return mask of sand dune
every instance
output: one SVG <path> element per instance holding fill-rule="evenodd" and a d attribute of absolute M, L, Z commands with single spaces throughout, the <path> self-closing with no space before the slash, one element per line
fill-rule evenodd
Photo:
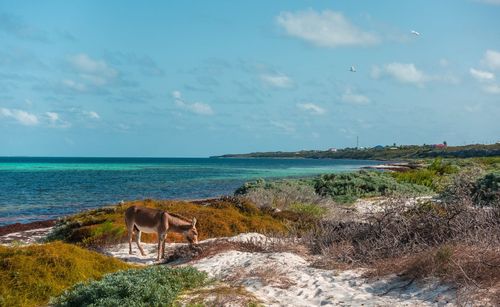
<path fill-rule="evenodd" d="M 181 265 L 191 265 L 209 274 L 232 285 L 241 285 L 253 294 L 267 306 L 451 306 L 455 295 L 454 291 L 449 287 L 431 280 L 426 283 L 413 283 L 406 287 L 409 282 L 393 277 L 372 281 L 362 278 L 363 270 L 324 270 L 311 267 L 308 260 L 298 255 L 289 252 L 273 253 L 256 253 L 236 251 L 227 251 L 216 255 Z M 141 257 L 134 243 L 133 249 L 134 255 L 128 255 L 128 244 L 120 244 L 104 250 L 106 254 L 128 261 L 141 264 L 154 264 L 156 255 L 156 244 L 143 244 L 147 255 Z M 218 239 L 236 242 L 245 242 L 252 241 L 258 243 L 268 242 L 270 239 L 260 234 L 242 234 L 234 237 Z M 183 244 L 167 244 L 167 249 L 172 249 Z M 211 242 L 217 239 L 210 239 L 201 243 Z"/>

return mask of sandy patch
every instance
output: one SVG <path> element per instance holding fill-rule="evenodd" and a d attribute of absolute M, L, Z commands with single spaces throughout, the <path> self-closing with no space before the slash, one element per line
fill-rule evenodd
<path fill-rule="evenodd" d="M 414 284 L 404 287 L 409 282 L 396 279 L 385 279 L 374 282 L 369 282 L 361 277 L 362 270 L 335 271 L 318 269 L 310 267 L 308 261 L 297 255 L 290 253 L 253 253 L 234 251 L 228 251 L 190 264 L 212 276 L 234 285 L 241 285 L 263 302 L 267 306 L 450 306 L 454 293 L 449 287 L 430 282 L 426 284 Z M 381 295 L 393 288 L 387 295 Z"/>
<path fill-rule="evenodd" d="M 362 277 L 363 270 L 326 270 L 310 267 L 310 262 L 301 256 L 289 252 L 269 253 L 244 252 L 232 250 L 223 252 L 200 260 L 190 262 L 182 265 L 191 265 L 228 284 L 236 287 L 240 286 L 252 294 L 267 306 L 451 306 L 455 295 L 454 290 L 447 286 L 431 281 L 424 283 L 412 283 L 408 285 L 408 281 L 402 280 L 395 277 L 371 281 Z M 148 255 L 141 256 L 134 242 L 133 249 L 134 255 L 128 255 L 128 244 L 121 244 L 108 248 L 104 252 L 109 255 L 119 258 L 125 261 L 148 265 L 155 263 L 157 248 L 156 244 L 142 244 Z M 248 233 L 229 238 L 222 238 L 206 240 L 200 243 L 219 241 L 267 243 L 273 240 L 261 234 Z M 172 249 L 186 244 L 178 243 L 167 244 L 167 249 Z"/>
<path fill-rule="evenodd" d="M 29 244 L 38 243 L 48 235 L 53 228 L 54 227 L 47 227 L 45 228 L 34 229 L 17 232 L 7 234 L 0 237 L 0 244 L 4 245 L 19 244 Z"/>

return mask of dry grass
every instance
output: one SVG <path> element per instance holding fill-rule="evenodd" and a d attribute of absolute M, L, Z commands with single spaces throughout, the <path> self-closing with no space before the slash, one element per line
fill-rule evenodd
<path fill-rule="evenodd" d="M 475 176 L 468 174 L 461 174 L 456 177 L 453 185 L 449 186 L 441 195 L 439 202 L 425 202 L 414 205 L 408 205 L 408 200 L 403 198 L 395 198 L 385 203 L 383 211 L 368 213 L 360 219 L 342 222 L 334 221 L 323 221 L 313 228 L 306 239 L 312 252 L 322 256 L 314 265 L 325 268 L 372 267 L 371 276 L 394 274 L 406 277 L 410 280 L 417 280 L 429 277 L 436 277 L 445 282 L 455 285 L 460 293 L 466 293 L 459 298 L 463 300 L 481 294 L 492 300 L 499 297 L 500 279 L 500 211 L 498 206 L 476 207 L 471 192 Z"/>
<path fill-rule="evenodd" d="M 243 268 L 239 268 L 235 270 L 229 275 L 223 278 L 224 282 L 234 285 L 243 285 L 252 281 L 257 281 L 262 286 L 267 286 L 269 285 L 273 287 L 283 289 L 287 289 L 297 284 L 287 276 L 284 272 L 275 267 L 265 266 L 267 267 L 261 267 L 250 271 Z"/>
<path fill-rule="evenodd" d="M 244 242 L 231 242 L 223 239 L 202 243 L 196 246 L 185 245 L 176 247 L 175 249 L 171 249 L 167 252 L 166 263 L 176 261 L 189 262 L 213 256 L 222 253 L 235 250 L 235 251 L 259 253 L 291 252 L 306 257 L 309 255 L 308 248 L 302 243 L 289 239 L 280 239 L 274 238 L 264 242 L 256 242 L 252 241 Z"/>
<path fill-rule="evenodd" d="M 134 205 L 161 209 L 173 214 L 182 216 L 189 220 L 195 216 L 198 221 L 197 226 L 200 240 L 217 237 L 225 237 L 247 232 L 274 233 L 282 233 L 286 232 L 285 224 L 280 220 L 273 217 L 257 208 L 250 202 L 234 198 L 225 198 L 197 203 L 181 201 L 167 201 L 153 200 L 135 201 L 120 205 L 92 210 L 65 218 L 58 226 L 50 239 L 59 239 L 89 247 L 95 247 L 124 242 L 127 234 L 124 223 L 124 213 L 127 208 Z M 180 234 L 170 233 L 166 239 L 170 242 L 183 242 L 184 238 Z M 157 236 L 153 234 L 143 234 L 142 242 L 155 242 Z"/>
<path fill-rule="evenodd" d="M 176 306 L 193 306 L 208 307 L 231 306 L 243 306 L 241 307 L 261 306 L 260 302 L 254 295 L 247 291 L 244 287 L 224 284 L 222 282 L 208 287 L 193 290 L 186 293 L 173 305 Z"/>
<path fill-rule="evenodd" d="M 0 246 L 0 306 L 37 306 L 47 304 L 50 297 L 59 295 L 66 289 L 77 283 L 91 279 L 97 279 L 108 273 L 133 267 L 132 266 L 113 258 L 83 249 L 76 246 L 59 242 L 21 247 L 8 247 Z"/>

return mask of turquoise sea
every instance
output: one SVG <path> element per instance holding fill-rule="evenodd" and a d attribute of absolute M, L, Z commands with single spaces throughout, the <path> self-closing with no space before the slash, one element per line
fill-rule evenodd
<path fill-rule="evenodd" d="M 0 225 L 50 219 L 109 204 L 117 203 L 121 200 L 131 200 L 148 198 L 165 199 L 190 199 L 211 197 L 230 194 L 245 181 L 261 178 L 303 177 L 325 173 L 350 171 L 365 166 L 379 163 L 378 161 L 314 159 L 233 159 L 211 158 L 46 158 L 0 157 Z"/>

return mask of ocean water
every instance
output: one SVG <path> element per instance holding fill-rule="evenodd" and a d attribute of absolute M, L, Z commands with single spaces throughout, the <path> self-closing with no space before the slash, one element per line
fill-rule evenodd
<path fill-rule="evenodd" d="M 117 203 L 121 200 L 132 200 L 148 198 L 165 199 L 190 199 L 211 197 L 230 194 L 244 182 L 260 178 L 303 177 L 325 173 L 349 171 L 379 163 L 376 161 L 315 159 L 232 159 L 210 158 L 30 158 L 0 157 L 0 225 L 50 219 L 109 204 Z"/>

